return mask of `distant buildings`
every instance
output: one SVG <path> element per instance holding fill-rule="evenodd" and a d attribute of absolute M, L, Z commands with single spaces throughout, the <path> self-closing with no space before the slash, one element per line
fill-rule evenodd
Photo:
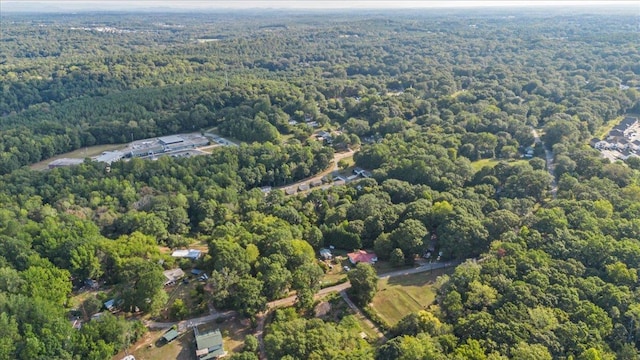
<path fill-rule="evenodd" d="M 204 146 L 209 145 L 210 141 L 207 137 L 195 133 L 193 134 L 185 134 L 173 135 L 133 142 L 125 150 L 106 151 L 99 155 L 92 158 L 95 161 L 105 163 L 109 165 L 124 158 L 145 157 L 154 157 L 160 155 L 167 155 L 178 154 L 175 156 L 180 156 L 182 152 Z M 84 159 L 62 158 L 53 161 L 48 164 L 49 169 L 68 166 L 78 165 L 84 162 Z M 227 142 L 227 141 L 218 137 L 218 143 Z"/>
<path fill-rule="evenodd" d="M 622 153 L 626 152 L 630 152 L 634 153 L 640 149 L 640 140 L 637 135 L 640 128 L 637 117 L 627 116 L 609 132 L 605 140 L 592 139 L 591 144 L 596 150 L 608 150 L 617 151 Z M 627 158 L 630 154 L 621 154 L 618 158 Z"/>
<path fill-rule="evenodd" d="M 105 151 L 100 155 L 93 158 L 95 161 L 102 162 L 106 163 L 110 165 L 114 162 L 121 160 L 124 156 L 125 155 L 123 152 L 119 151 Z"/>
<path fill-rule="evenodd" d="M 182 134 L 178 135 L 171 135 L 132 143 L 124 152 L 126 157 L 140 157 L 153 156 L 161 154 L 166 154 L 195 148 L 205 146 L 209 144 L 209 139 L 199 134 Z"/>

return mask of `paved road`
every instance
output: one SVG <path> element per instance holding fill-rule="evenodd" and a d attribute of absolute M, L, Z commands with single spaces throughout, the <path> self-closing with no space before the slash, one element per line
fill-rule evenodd
<path fill-rule="evenodd" d="M 170 328 L 175 325 L 178 325 L 178 329 L 185 329 L 188 327 L 194 326 L 209 322 L 219 318 L 229 317 L 238 314 L 234 311 L 229 311 L 221 312 L 217 311 L 213 311 L 208 315 L 199 317 L 180 321 L 178 322 L 167 322 L 145 321 L 145 325 L 149 328 L 164 329 Z"/>
<path fill-rule="evenodd" d="M 552 151 L 547 148 L 541 140 L 538 133 L 534 128 L 531 129 L 533 137 L 536 144 L 541 143 L 545 152 L 545 156 L 547 169 L 549 173 L 552 177 L 551 189 L 550 191 L 554 200 L 555 198 L 556 200 L 558 187 L 555 175 L 555 167 L 553 161 L 554 156 Z"/>
<path fill-rule="evenodd" d="M 320 180 L 325 176 L 339 169 L 338 166 L 338 162 L 343 159 L 353 156 L 355 150 L 350 150 L 346 152 L 335 153 L 332 162 L 333 163 L 322 172 L 312 177 L 304 179 L 294 183 L 274 188 L 275 189 L 281 189 L 283 190 L 291 188 L 298 189 L 299 186 L 303 184 L 309 184 L 313 181 Z"/>

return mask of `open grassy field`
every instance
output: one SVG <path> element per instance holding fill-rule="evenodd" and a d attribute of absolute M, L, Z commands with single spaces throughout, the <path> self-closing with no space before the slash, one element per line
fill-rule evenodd
<path fill-rule="evenodd" d="M 424 309 L 433 303 L 436 295 L 433 289 L 433 285 L 438 276 L 452 271 L 452 269 L 439 269 L 432 272 L 427 272 L 379 280 L 378 285 L 378 291 L 373 300 L 371 306 L 388 325 L 393 326 L 405 316 L 410 313 L 419 311 Z"/>
<path fill-rule="evenodd" d="M 506 160 L 508 159 L 497 159 L 493 158 L 491 159 L 485 159 L 477 160 L 472 162 L 471 165 L 475 172 L 476 172 L 482 169 L 483 167 L 488 166 L 493 167 L 502 161 L 505 161 L 511 165 L 515 165 L 517 163 L 523 163 L 528 161 L 529 160 L 522 159 L 516 160 L 512 159 Z"/>
<path fill-rule="evenodd" d="M 68 158 L 81 159 L 98 155 L 105 151 L 110 151 L 124 149 L 127 144 L 109 144 L 105 145 L 99 145 L 78 149 L 74 151 L 62 154 L 56 156 L 31 165 L 30 168 L 33 170 L 42 170 L 47 169 L 47 165 L 51 162 L 57 159 L 64 158 Z"/>

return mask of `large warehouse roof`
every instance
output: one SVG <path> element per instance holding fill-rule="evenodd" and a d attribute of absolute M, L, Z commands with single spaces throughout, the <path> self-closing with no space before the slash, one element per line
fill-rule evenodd
<path fill-rule="evenodd" d="M 184 140 L 181 136 L 175 135 L 169 135 L 171 136 L 160 137 L 159 140 L 163 145 L 167 145 L 171 144 L 180 143 L 184 141 Z"/>

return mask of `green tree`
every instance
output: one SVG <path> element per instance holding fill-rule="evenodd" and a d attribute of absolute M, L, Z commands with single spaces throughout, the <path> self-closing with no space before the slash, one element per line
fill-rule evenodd
<path fill-rule="evenodd" d="M 128 311 L 134 311 L 136 307 L 142 311 L 157 314 L 165 304 L 168 298 L 166 293 L 163 288 L 164 282 L 164 277 L 162 269 L 158 264 L 146 260 L 134 258 L 124 260 L 118 271 L 119 285 L 123 303 L 122 308 Z"/>
<path fill-rule="evenodd" d="M 390 261 L 391 265 L 396 267 L 401 266 L 405 264 L 405 257 L 403 252 L 400 248 L 396 248 L 391 252 Z"/>
<path fill-rule="evenodd" d="M 183 300 L 181 299 L 176 299 L 171 306 L 171 310 L 170 310 L 172 318 L 179 320 L 184 319 L 187 314 L 188 316 L 188 310 L 185 305 Z"/>
<path fill-rule="evenodd" d="M 403 253 L 408 260 L 413 260 L 414 255 L 422 253 L 423 246 L 425 237 L 429 234 L 426 228 L 419 220 L 409 219 L 403 222 L 390 234 L 390 238 L 397 247 L 401 249 Z"/>
<path fill-rule="evenodd" d="M 551 360 L 552 356 L 549 352 L 543 345 L 537 344 L 528 344 L 524 342 L 520 342 L 515 348 L 511 350 L 511 357 L 515 360 Z"/>
<path fill-rule="evenodd" d="M 375 270 L 372 265 L 365 263 L 358 263 L 355 268 L 348 272 L 347 276 L 351 284 L 350 292 L 350 296 L 353 297 L 355 303 L 359 304 L 361 306 L 368 304 L 373 298 L 377 290 L 377 285 L 378 279 Z"/>

